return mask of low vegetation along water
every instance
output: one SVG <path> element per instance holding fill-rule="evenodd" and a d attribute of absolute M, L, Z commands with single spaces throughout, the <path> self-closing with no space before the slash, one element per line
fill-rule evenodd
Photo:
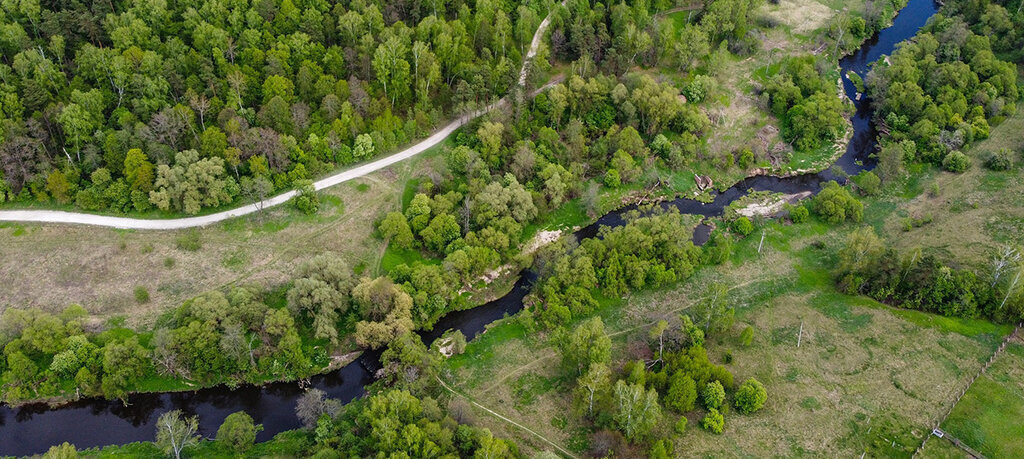
<path fill-rule="evenodd" d="M 346 402 L 364 394 L 364 387 L 373 381 L 373 373 L 379 366 L 379 352 L 367 352 L 354 362 L 336 371 L 311 378 L 306 386 L 292 382 L 235 388 L 219 387 L 190 392 L 137 394 L 128 396 L 126 402 L 88 399 L 53 408 L 42 404 L 0 408 L 0 455 L 25 455 L 41 453 L 53 445 L 68 441 L 80 448 L 152 440 L 158 415 L 175 408 L 200 418 L 200 434 L 211 436 L 229 414 L 244 410 L 265 427 L 256 440 L 265 442 L 278 433 L 301 427 L 293 408 L 306 387 L 318 387 L 330 397 Z M 664 208 L 676 208 L 682 213 L 711 217 L 721 215 L 729 204 L 753 191 L 768 191 L 789 194 L 818 191 L 822 183 L 839 178 L 831 169 L 816 173 L 786 177 L 756 176 L 742 180 L 707 203 L 682 198 L 662 203 Z M 895 18 L 894 23 L 867 42 L 854 54 L 840 61 L 841 73 L 853 72 L 864 78 L 871 63 L 893 51 L 896 44 L 912 37 L 938 9 L 933 0 L 910 0 L 905 9 Z M 420 333 L 427 344 L 447 329 L 459 329 L 469 340 L 481 333 L 487 324 L 523 309 L 522 301 L 537 276 L 532 272 L 524 271 L 510 293 L 499 299 L 473 309 L 451 313 L 441 319 L 431 331 Z M 852 118 L 853 134 L 845 152 L 834 164 L 850 175 L 875 167 L 870 156 L 876 148 L 876 133 L 871 121 L 872 112 L 866 100 L 856 98 L 857 91 L 852 82 L 843 78 L 844 92 L 854 103 L 856 110 Z M 577 231 L 574 236 L 582 239 L 596 236 L 600 226 L 619 226 L 624 224 L 623 214 L 636 206 L 630 206 L 603 216 L 592 224 Z M 707 240 L 709 228 L 702 225 L 695 230 L 694 239 L 699 245 Z"/>

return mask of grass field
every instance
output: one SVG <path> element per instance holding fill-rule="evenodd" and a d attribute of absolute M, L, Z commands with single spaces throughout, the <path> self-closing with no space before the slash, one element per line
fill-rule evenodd
<path fill-rule="evenodd" d="M 360 273 L 372 274 L 378 269 L 382 252 L 381 242 L 373 236 L 374 222 L 388 211 L 399 209 L 405 183 L 412 178 L 426 175 L 444 166 L 438 148 L 368 176 L 321 191 L 321 212 L 308 217 L 286 205 L 268 209 L 263 214 L 240 218 L 197 230 L 173 231 L 127 231 L 81 226 L 0 223 L 0 246 L 5 247 L 0 262 L 0 273 L 6 284 L 0 297 L 0 312 L 7 307 L 37 307 L 55 312 L 72 303 L 82 304 L 97 321 L 125 316 L 127 325 L 134 327 L 151 324 L 160 313 L 204 291 L 235 283 L 253 283 L 271 287 L 293 278 L 297 266 L 317 254 L 329 251 L 338 253 Z M 133 296 L 134 288 L 142 286 L 150 293 L 149 302 L 139 304 Z"/>
<path fill-rule="evenodd" d="M 1024 457 L 1024 341 L 1018 338 L 1007 347 L 1003 354 L 999 356 L 985 374 L 979 377 L 955 408 L 947 420 L 943 423 L 942 428 L 976 450 L 989 457 Z"/>
<path fill-rule="evenodd" d="M 736 311 L 737 322 L 730 333 L 712 338 L 708 347 L 711 361 L 722 364 L 728 351 L 734 360 L 725 366 L 741 381 L 754 376 L 765 384 L 770 397 L 765 409 L 753 415 L 727 414 L 725 434 L 714 436 L 697 427 L 702 412 L 690 417 L 688 431 L 678 438 L 677 452 L 685 456 L 860 456 L 908 457 L 952 401 L 953 394 L 978 370 L 1009 329 L 985 321 L 940 318 L 914 311 L 896 310 L 865 298 L 842 295 L 834 291 L 827 268 L 840 241 L 853 226 L 832 229 L 819 223 L 790 226 L 773 223 L 766 227 L 766 248 L 757 254 L 758 237 L 752 236 L 738 243 L 735 260 L 725 266 L 705 269 L 675 288 L 634 295 L 622 300 L 603 299 L 600 313 L 613 340 L 613 361 L 616 368 L 639 356 L 650 324 L 661 318 L 673 320 L 700 297 L 710 281 L 731 285 L 730 300 Z M 470 344 L 465 354 L 447 361 L 447 379 L 469 398 L 530 428 L 554 442 L 580 454 L 586 451 L 590 431 L 572 411 L 570 390 L 574 382 L 558 370 L 558 357 L 544 334 L 529 334 L 516 320 L 507 320 Z M 478 410 L 473 421 L 520 441 L 527 450 L 551 448 L 536 437 Z M 667 415 L 654 434 L 656 438 L 670 437 L 678 415 Z M 747 324 L 756 328 L 754 345 L 741 348 L 736 337 Z"/>
<path fill-rule="evenodd" d="M 1005 147 L 1019 152 L 1024 146 L 1024 107 L 1014 115 L 992 129 L 990 137 L 966 151 L 972 159 L 972 168 L 961 174 L 943 172 L 933 168 L 924 170 L 904 183 L 902 189 L 882 201 L 895 208 L 893 215 L 878 226 L 897 249 L 924 247 L 948 261 L 974 267 L 986 267 L 996 248 L 1003 244 L 1024 245 L 1024 182 L 1021 178 L 1024 171 L 1024 158 L 1015 154 L 1016 168 L 1003 172 L 995 172 L 984 168 L 984 158 L 991 152 Z M 932 222 L 905 232 L 903 226 L 905 218 L 922 218 L 930 215 Z M 930 191 L 933 186 L 937 186 L 940 194 L 933 196 Z"/>

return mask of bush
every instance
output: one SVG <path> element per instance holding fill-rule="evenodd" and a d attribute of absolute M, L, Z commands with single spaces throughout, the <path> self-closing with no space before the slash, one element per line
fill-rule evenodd
<path fill-rule="evenodd" d="M 696 75 L 693 79 L 683 90 L 683 94 L 689 103 L 700 103 L 706 98 L 712 87 L 714 82 L 709 76 L 703 75 Z"/>
<path fill-rule="evenodd" d="M 194 229 L 191 229 L 181 234 L 176 240 L 176 245 L 178 249 L 195 252 L 202 248 L 202 242 L 200 232 Z"/>
<path fill-rule="evenodd" d="M 753 225 L 750 220 L 746 217 L 740 217 L 731 224 L 733 231 L 743 236 L 749 235 L 754 229 Z"/>
<path fill-rule="evenodd" d="M 724 416 L 716 409 L 712 408 L 702 420 L 701 423 L 702 427 L 716 434 L 721 434 L 724 429 Z"/>
<path fill-rule="evenodd" d="M 764 387 L 760 382 L 753 378 L 749 378 L 740 386 L 735 395 L 735 407 L 742 413 L 746 414 L 754 412 L 762 408 L 767 400 L 767 393 Z"/>
<path fill-rule="evenodd" d="M 985 161 L 985 166 L 991 170 L 996 171 L 1005 171 L 1011 169 L 1013 166 L 1013 159 L 1010 150 L 1005 148 L 989 154 Z"/>
<path fill-rule="evenodd" d="M 848 219 L 859 222 L 863 216 L 863 204 L 851 195 L 849 191 L 834 181 L 830 181 L 813 201 L 814 210 L 827 221 L 834 224 L 842 223 Z"/>
<path fill-rule="evenodd" d="M 172 268 L 175 264 L 176 262 L 174 258 L 170 257 L 165 257 L 163 263 L 166 268 Z"/>
<path fill-rule="evenodd" d="M 794 224 L 798 224 L 807 221 L 809 214 L 809 210 L 805 206 L 801 205 L 791 206 L 789 209 L 789 215 L 790 219 Z"/>
<path fill-rule="evenodd" d="M 946 155 L 942 162 L 943 169 L 950 172 L 957 173 L 961 173 L 967 170 L 970 166 L 970 158 L 960 151 L 952 151 Z"/>
<path fill-rule="evenodd" d="M 301 180 L 296 182 L 296 187 L 298 192 L 292 200 L 294 207 L 305 214 L 310 215 L 317 213 L 320 207 L 319 198 L 310 180 Z"/>
<path fill-rule="evenodd" d="M 881 187 L 881 180 L 876 174 L 870 171 L 864 171 L 857 175 L 854 181 L 858 186 L 863 194 L 869 196 L 878 194 Z"/>
<path fill-rule="evenodd" d="M 150 294 L 146 288 L 142 286 L 137 286 L 134 290 L 134 296 L 137 303 L 141 304 L 149 302 L 150 298 Z"/>
<path fill-rule="evenodd" d="M 688 423 L 688 419 L 684 416 L 678 420 L 674 427 L 675 432 L 680 435 L 685 433 Z"/>
<path fill-rule="evenodd" d="M 725 392 L 722 383 L 716 380 L 707 384 L 701 394 L 706 407 L 710 409 L 717 409 L 721 407 L 725 399 Z"/>
<path fill-rule="evenodd" d="M 617 169 L 612 168 L 607 171 L 604 179 L 604 183 L 607 187 L 612 188 L 618 188 L 621 184 L 621 180 L 620 175 Z"/>
<path fill-rule="evenodd" d="M 740 338 L 741 344 L 745 347 L 751 346 L 754 336 L 754 330 L 753 326 L 748 326 L 741 332 Z"/>

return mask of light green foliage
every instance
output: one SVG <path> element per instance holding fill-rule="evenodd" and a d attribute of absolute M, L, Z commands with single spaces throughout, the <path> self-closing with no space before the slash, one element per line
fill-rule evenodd
<path fill-rule="evenodd" d="M 196 434 L 198 427 L 198 417 L 183 417 L 181 410 L 172 410 L 161 415 L 157 421 L 156 445 L 169 455 L 173 455 L 176 459 L 180 459 L 182 450 L 195 445 L 199 442 L 199 438 Z"/>
<path fill-rule="evenodd" d="M 583 322 L 574 330 L 558 339 L 559 349 L 562 355 L 562 366 L 578 375 L 584 375 L 592 365 L 609 363 L 611 342 L 604 329 L 604 324 L 600 317 L 596 317 Z"/>
<path fill-rule="evenodd" d="M 711 381 L 701 390 L 701 397 L 706 408 L 711 409 L 717 409 L 721 407 L 725 399 L 725 393 L 723 385 L 718 381 Z"/>
<path fill-rule="evenodd" d="M 753 342 L 755 331 L 753 326 L 749 325 L 741 332 L 740 339 L 741 344 L 745 347 L 749 347 Z"/>
<path fill-rule="evenodd" d="M 701 426 L 705 429 L 716 434 L 721 434 L 724 429 L 724 417 L 717 409 L 711 408 L 701 421 Z"/>
<path fill-rule="evenodd" d="M 861 192 L 865 195 L 871 196 L 879 193 L 881 185 L 881 180 L 877 175 L 870 171 L 863 171 L 854 178 L 854 180 Z"/>
<path fill-rule="evenodd" d="M 737 390 L 735 396 L 735 405 L 738 411 L 745 414 L 755 412 L 763 407 L 767 399 L 767 393 L 765 388 L 760 382 L 753 378 L 748 378 Z"/>
<path fill-rule="evenodd" d="M 658 395 L 654 389 L 645 390 L 642 384 L 629 384 L 621 380 L 616 383 L 614 390 L 614 396 L 617 409 L 614 416 L 619 428 L 627 438 L 633 441 L 637 441 L 645 437 L 650 431 L 661 419 L 661 411 L 657 401 Z"/>
<path fill-rule="evenodd" d="M 850 194 L 848 190 L 842 187 L 833 181 L 829 181 L 825 186 L 821 192 L 814 198 L 812 205 L 816 213 L 820 215 L 827 221 L 834 224 L 842 223 L 848 219 L 858 223 L 863 217 L 863 204 Z"/>
<path fill-rule="evenodd" d="M 238 191 L 233 179 L 225 176 L 224 161 L 220 158 L 208 158 L 200 159 L 195 149 L 178 153 L 174 166 L 162 165 L 158 167 L 154 190 L 150 192 L 150 201 L 160 209 L 180 211 L 190 214 L 196 214 L 204 207 L 214 207 L 230 202 Z"/>
<path fill-rule="evenodd" d="M 742 236 L 747 236 L 752 232 L 754 228 L 752 222 L 746 216 L 741 216 L 732 222 L 731 227 L 733 231 Z"/>
<path fill-rule="evenodd" d="M 405 216 L 398 212 L 389 212 L 378 226 L 382 236 L 388 241 L 400 248 L 407 249 L 413 248 L 414 238 L 411 229 Z"/>
<path fill-rule="evenodd" d="M 295 182 L 297 193 L 293 199 L 293 206 L 304 214 L 310 215 L 318 212 L 320 205 L 319 197 L 310 180 L 300 180 Z"/>
<path fill-rule="evenodd" d="M 262 424 L 256 425 L 251 417 L 243 411 L 239 411 L 228 416 L 218 429 L 216 436 L 217 442 L 222 444 L 234 451 L 243 452 L 252 446 L 256 438 L 256 434 L 263 430 Z"/>

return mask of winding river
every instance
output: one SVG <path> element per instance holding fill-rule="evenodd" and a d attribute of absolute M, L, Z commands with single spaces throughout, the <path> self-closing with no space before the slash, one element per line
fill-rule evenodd
<path fill-rule="evenodd" d="M 293 381 L 262 386 L 217 387 L 190 392 L 139 394 L 129 396 L 127 402 L 85 399 L 52 409 L 42 404 L 28 405 L 16 408 L 0 407 L 0 455 L 30 455 L 44 452 L 52 445 L 69 442 L 80 448 L 153 440 L 156 421 L 160 414 L 175 408 L 199 417 L 201 434 L 211 438 L 228 414 L 244 410 L 265 427 L 256 440 L 265 441 L 283 431 L 297 428 L 301 425 L 294 412 L 296 401 L 305 390 Z M 683 198 L 661 203 L 664 208 L 674 207 L 681 212 L 709 217 L 721 215 L 728 204 L 754 190 L 786 193 L 817 192 L 822 182 L 838 179 L 830 169 L 822 172 L 788 177 L 756 176 L 741 181 L 727 190 L 716 195 L 713 202 L 705 203 Z M 884 54 L 890 54 L 898 43 L 913 36 L 938 9 L 933 0 L 912 0 L 896 17 L 893 24 L 868 41 L 856 53 L 840 60 L 842 74 L 852 71 L 864 77 L 872 63 Z M 503 297 L 473 309 L 454 312 L 442 317 L 432 331 L 419 333 L 427 344 L 447 329 L 460 329 L 469 340 L 481 333 L 489 323 L 522 310 L 524 300 L 537 276 L 528 270 L 523 272 L 511 291 Z M 835 164 L 846 173 L 852 175 L 875 166 L 870 156 L 876 149 L 876 133 L 871 121 L 872 113 L 866 99 L 856 100 L 856 89 L 848 79 L 843 78 L 844 90 L 857 108 L 852 118 L 853 134 L 845 152 Z M 324 390 L 330 397 L 347 402 L 364 394 L 364 387 L 373 381 L 373 371 L 379 367 L 379 352 L 366 352 L 359 359 L 336 371 L 310 378 L 310 386 Z M 623 224 L 623 214 L 636 206 L 629 206 L 605 215 L 592 224 L 574 233 L 577 238 L 595 237 L 600 226 L 618 226 Z M 694 239 L 699 245 L 707 240 L 709 228 L 701 224 L 695 231 Z"/>

